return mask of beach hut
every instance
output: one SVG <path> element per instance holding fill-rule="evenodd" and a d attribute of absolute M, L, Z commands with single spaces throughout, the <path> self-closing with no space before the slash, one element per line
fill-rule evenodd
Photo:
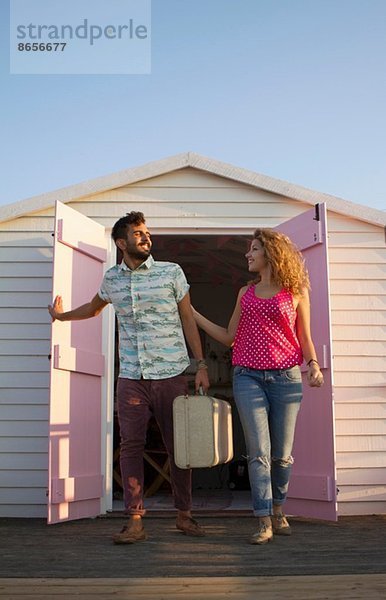
<path fill-rule="evenodd" d="M 110 308 L 92 321 L 51 325 L 46 307 L 55 292 L 63 296 L 66 310 L 88 300 L 96 291 L 104 270 L 117 262 L 116 250 L 110 239 L 112 224 L 129 210 L 143 210 L 154 238 L 154 258 L 179 262 L 187 274 L 194 303 L 209 316 L 224 324 L 231 313 L 237 289 L 249 279 L 243 255 L 254 227 L 276 227 L 290 234 L 303 251 L 311 273 L 314 336 L 327 383 L 322 389 L 306 393 L 294 451 L 296 467 L 290 489 L 290 513 L 330 520 L 342 515 L 386 513 L 386 258 L 385 237 L 386 213 L 188 152 L 0 207 L 0 517 L 47 517 L 52 522 L 101 514 L 113 508 L 114 375 L 116 362 L 115 321 Z M 215 391 L 231 396 L 229 352 L 203 336 Z"/>

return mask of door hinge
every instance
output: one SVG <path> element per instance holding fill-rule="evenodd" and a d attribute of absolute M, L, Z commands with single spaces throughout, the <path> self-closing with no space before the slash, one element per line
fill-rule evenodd
<path fill-rule="evenodd" d="M 314 206 L 315 210 L 315 215 L 313 219 L 313 220 L 320 221 L 319 202 Z"/>

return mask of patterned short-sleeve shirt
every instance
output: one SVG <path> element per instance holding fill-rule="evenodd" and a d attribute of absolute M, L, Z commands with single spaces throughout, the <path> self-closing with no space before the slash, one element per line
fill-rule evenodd
<path fill-rule="evenodd" d="M 111 268 L 106 272 L 98 294 L 105 302 L 112 303 L 118 320 L 119 330 L 120 377 L 132 379 L 163 379 L 181 374 L 190 363 L 178 309 L 178 304 L 190 289 L 182 269 L 177 263 L 155 261 L 151 255 L 138 268 L 131 270 L 124 262 Z"/>

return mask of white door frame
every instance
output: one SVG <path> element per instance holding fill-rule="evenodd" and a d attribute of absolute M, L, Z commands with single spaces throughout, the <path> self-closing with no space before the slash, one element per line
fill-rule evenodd
<path fill-rule="evenodd" d="M 102 380 L 101 434 L 102 435 L 101 452 L 101 462 L 104 478 L 104 493 L 101 499 L 101 514 L 112 511 L 113 495 L 113 445 L 114 423 L 114 371 L 115 349 L 115 316 L 113 307 L 109 304 L 102 313 L 102 347 L 104 348 L 105 360 L 105 374 Z M 110 268 L 116 264 L 116 249 L 115 244 L 111 238 L 111 229 L 106 229 L 107 255 L 106 266 L 106 270 Z"/>
<path fill-rule="evenodd" d="M 101 514 L 113 510 L 113 444 L 114 422 L 114 386 L 115 320 L 113 307 L 109 306 L 104 310 L 103 325 L 103 345 L 105 349 L 106 371 L 102 393 L 102 465 L 105 465 L 105 484 L 104 495 L 101 500 Z M 173 228 L 150 227 L 153 235 L 185 235 L 194 236 L 217 235 L 238 235 L 249 236 L 252 240 L 253 228 L 245 226 L 246 227 L 219 227 L 197 228 L 193 227 Z M 115 244 L 111 239 L 111 230 L 106 230 L 106 234 L 109 238 L 108 253 L 106 264 L 106 269 L 116 264 L 116 249 Z M 256 224 L 255 228 L 260 225 Z"/>

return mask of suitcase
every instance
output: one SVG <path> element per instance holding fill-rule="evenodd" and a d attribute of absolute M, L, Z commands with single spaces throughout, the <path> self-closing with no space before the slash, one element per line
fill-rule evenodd
<path fill-rule="evenodd" d="M 230 461 L 233 457 L 233 441 L 231 405 L 226 401 L 203 395 L 185 396 L 175 397 L 173 405 L 174 453 L 175 464 L 182 469 L 210 467 Z"/>

